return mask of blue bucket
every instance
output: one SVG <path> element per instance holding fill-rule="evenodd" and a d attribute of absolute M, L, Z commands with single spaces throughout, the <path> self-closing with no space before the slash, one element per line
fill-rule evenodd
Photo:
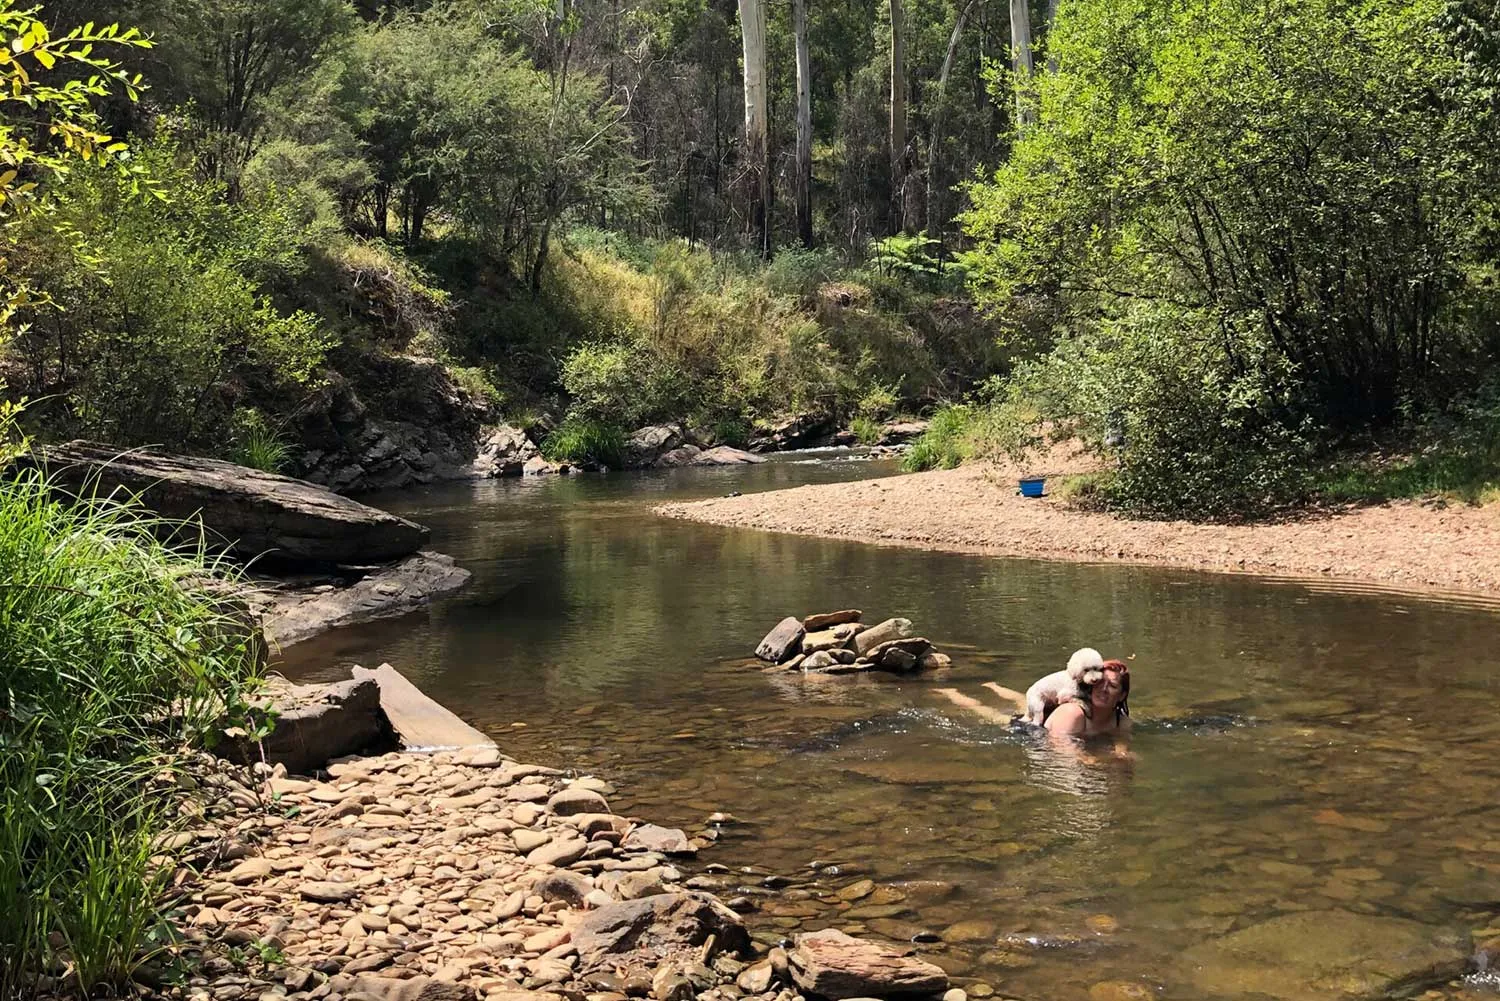
<path fill-rule="evenodd" d="M 1020 492 L 1023 497 L 1042 497 L 1045 477 L 1036 477 L 1034 478 L 1025 478 L 1018 480 Z"/>

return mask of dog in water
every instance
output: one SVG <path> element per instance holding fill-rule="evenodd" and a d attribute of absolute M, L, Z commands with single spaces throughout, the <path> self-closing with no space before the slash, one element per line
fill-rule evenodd
<path fill-rule="evenodd" d="M 1025 722 L 1041 726 L 1049 712 L 1076 694 L 1080 685 L 1097 683 L 1103 676 L 1104 660 L 1098 651 L 1092 648 L 1081 648 L 1070 657 L 1066 669 L 1052 673 L 1035 682 L 1026 692 L 1027 711 L 1024 717 Z"/>

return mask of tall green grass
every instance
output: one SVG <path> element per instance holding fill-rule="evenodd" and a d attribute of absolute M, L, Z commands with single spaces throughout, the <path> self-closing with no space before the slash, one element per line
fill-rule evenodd
<path fill-rule="evenodd" d="M 554 431 L 546 437 L 541 446 L 541 452 L 549 461 L 580 463 L 593 461 L 617 469 L 623 467 L 626 439 L 624 431 L 618 426 L 604 421 L 574 416 L 570 416 Z"/>
<path fill-rule="evenodd" d="M 920 471 L 938 468 L 955 468 L 972 454 L 973 448 L 969 435 L 976 416 L 974 409 L 966 405 L 950 405 L 936 412 L 932 417 L 928 428 L 912 445 L 901 463 L 906 471 Z"/>
<path fill-rule="evenodd" d="M 39 976 L 50 976 L 78 994 L 118 989 L 168 940 L 160 897 L 173 866 L 155 849 L 176 815 L 175 771 L 217 728 L 243 711 L 258 680 L 261 653 L 257 636 L 231 607 L 195 583 L 229 570 L 212 564 L 201 548 L 169 548 L 158 539 L 164 526 L 128 501 L 88 498 L 75 505 L 62 502 L 39 471 L 11 471 L 0 483 L 0 999 L 33 995 Z"/>

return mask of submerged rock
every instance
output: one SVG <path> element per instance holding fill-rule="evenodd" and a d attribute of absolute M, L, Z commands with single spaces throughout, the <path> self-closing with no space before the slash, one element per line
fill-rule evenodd
<path fill-rule="evenodd" d="M 809 993 L 832 999 L 936 994 L 948 989 L 948 975 L 937 966 L 889 947 L 856 939 L 832 928 L 797 936 L 795 948 L 789 953 L 790 972 L 794 982 Z"/>
<path fill-rule="evenodd" d="M 1286 914 L 1190 948 L 1181 957 L 1185 975 L 1200 991 L 1216 995 L 1237 996 L 1247 994 L 1291 1001 L 1319 1001 L 1332 997 L 1368 998 L 1419 990 L 1424 986 L 1444 982 L 1464 970 L 1470 950 L 1466 935 L 1400 918 L 1369 916 L 1335 909 Z"/>

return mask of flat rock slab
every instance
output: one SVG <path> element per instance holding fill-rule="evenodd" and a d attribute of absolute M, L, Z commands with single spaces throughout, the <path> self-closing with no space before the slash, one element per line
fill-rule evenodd
<path fill-rule="evenodd" d="M 383 664 L 372 670 L 357 666 L 351 669 L 355 679 L 373 679 L 379 687 L 380 705 L 405 750 L 417 751 L 492 746 L 493 741 L 423 693 L 389 664 Z"/>
<path fill-rule="evenodd" d="M 1202 993 L 1232 997 L 1248 995 L 1285 1001 L 1323 1001 L 1330 998 L 1373 998 L 1419 991 L 1424 987 L 1444 982 L 1464 971 L 1470 950 L 1468 936 L 1401 918 L 1361 915 L 1338 909 L 1286 914 L 1188 949 L 1182 956 L 1183 973 Z"/>
<path fill-rule="evenodd" d="M 809 632 L 816 632 L 838 625 L 858 623 L 862 615 L 862 610 L 847 609 L 833 612 L 809 615 L 802 620 L 803 627 Z"/>
<path fill-rule="evenodd" d="M 719 466 L 753 464 L 762 463 L 766 461 L 763 457 L 750 452 L 726 446 L 717 446 L 701 452 L 690 460 L 693 466 Z"/>
<path fill-rule="evenodd" d="M 366 994 L 381 1001 L 470 1001 L 473 996 L 472 988 L 423 976 L 406 979 L 366 975 L 355 978 L 350 992 Z"/>
<path fill-rule="evenodd" d="M 691 949 L 696 951 L 712 934 L 720 949 L 733 954 L 748 946 L 748 938 L 738 916 L 713 897 L 699 893 L 677 892 L 657 894 L 605 906 L 586 914 L 573 928 L 572 942 L 578 953 L 582 969 L 589 970 L 639 951 L 663 958 Z"/>
<path fill-rule="evenodd" d="M 792 978 L 805 992 L 832 999 L 937 994 L 948 989 L 947 973 L 937 966 L 889 947 L 857 939 L 832 928 L 797 936 L 795 948 L 788 953 Z"/>
<path fill-rule="evenodd" d="M 358 887 L 350 884 L 321 881 L 309 881 L 299 886 L 299 893 L 305 900 L 324 903 L 340 903 L 349 901 L 359 895 Z"/>
<path fill-rule="evenodd" d="M 770 663 L 779 663 L 800 652 L 800 645 L 806 631 L 800 621 L 792 616 L 782 619 L 763 639 L 755 651 L 755 656 Z"/>
<path fill-rule="evenodd" d="M 247 596 L 260 615 L 265 636 L 282 649 L 332 629 L 406 614 L 427 605 L 433 598 L 456 590 L 470 581 L 470 572 L 457 566 L 452 558 L 435 552 L 423 551 L 365 573 L 347 586 L 320 585 L 310 589 L 280 587 Z"/>
<path fill-rule="evenodd" d="M 216 460 L 136 450 L 126 451 L 111 446 L 77 441 L 43 450 L 40 461 L 61 486 L 77 494 L 137 493 L 149 509 L 172 521 L 201 520 L 208 544 L 247 560 L 267 555 L 283 561 L 344 564 L 386 563 L 415 553 L 427 540 L 429 530 L 410 521 L 341 496 L 313 483 Z"/>

